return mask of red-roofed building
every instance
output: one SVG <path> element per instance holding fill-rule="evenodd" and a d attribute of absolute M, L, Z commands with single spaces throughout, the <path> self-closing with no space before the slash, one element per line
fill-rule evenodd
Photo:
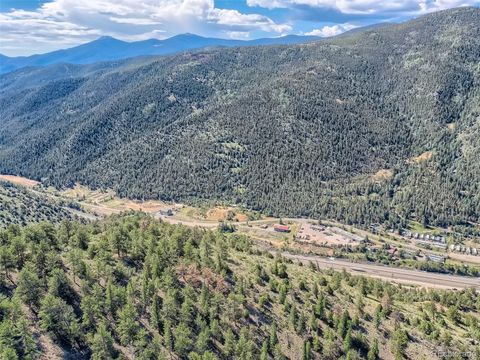
<path fill-rule="evenodd" d="M 274 231 L 281 232 L 289 232 L 291 231 L 290 227 L 286 225 L 276 224 L 274 226 Z"/>

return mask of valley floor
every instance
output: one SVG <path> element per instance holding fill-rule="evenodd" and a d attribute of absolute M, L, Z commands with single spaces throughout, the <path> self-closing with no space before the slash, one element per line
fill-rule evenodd
<path fill-rule="evenodd" d="M 77 201 L 82 210 L 74 210 L 76 217 L 92 220 L 128 211 L 142 211 L 171 224 L 184 225 L 190 227 L 199 227 L 207 229 L 215 229 L 222 223 L 231 225 L 238 233 L 249 235 L 260 247 L 268 249 L 271 253 L 280 253 L 286 257 L 299 262 L 313 262 L 318 268 L 325 269 L 344 270 L 354 274 L 374 277 L 401 284 L 431 288 L 455 289 L 474 288 L 480 290 L 480 278 L 476 278 L 416 270 L 378 264 L 362 259 L 348 257 L 338 251 L 338 246 L 325 243 L 319 245 L 298 241 L 303 230 L 318 222 L 314 219 L 292 218 L 278 219 L 264 216 L 258 213 L 254 214 L 240 208 L 229 206 L 215 206 L 197 207 L 174 203 L 167 203 L 153 200 L 143 201 L 117 198 L 113 191 L 92 190 L 78 184 L 72 189 L 61 190 L 41 187 L 38 182 L 18 176 L 0 175 L 0 179 L 25 187 L 33 192 L 61 200 Z M 386 239 L 365 230 L 345 226 L 333 221 L 323 222 L 327 229 L 344 233 L 343 238 L 349 237 L 368 238 L 370 242 L 370 247 L 375 248 L 385 243 Z M 403 248 L 409 251 L 419 251 L 423 249 L 404 241 L 401 237 L 390 234 L 387 238 L 387 245 L 392 248 Z M 464 255 L 449 253 L 453 260 L 474 265 L 480 263 L 480 257 L 471 256 L 470 259 Z M 287 233 L 279 233 L 274 230 L 276 223 L 286 223 L 291 230 Z M 431 249 L 428 253 L 445 256 L 441 249 Z M 342 239 L 342 235 L 336 237 Z"/>

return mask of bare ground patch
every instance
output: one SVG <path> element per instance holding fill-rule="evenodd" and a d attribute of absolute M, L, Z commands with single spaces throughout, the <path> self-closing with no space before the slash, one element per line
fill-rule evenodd
<path fill-rule="evenodd" d="M 4 175 L 0 174 L 0 180 L 3 180 L 12 183 L 16 185 L 19 185 L 27 187 L 34 187 L 41 183 L 39 182 L 34 180 L 19 176 L 11 175 Z"/>
<path fill-rule="evenodd" d="M 433 154 L 433 152 L 431 151 L 427 151 L 415 157 L 413 157 L 407 160 L 407 163 L 419 163 L 424 162 L 432 158 Z"/>
<path fill-rule="evenodd" d="M 387 169 L 380 169 L 373 175 L 372 175 L 371 179 L 376 182 L 381 182 L 386 181 L 392 178 L 393 174 L 391 170 Z"/>

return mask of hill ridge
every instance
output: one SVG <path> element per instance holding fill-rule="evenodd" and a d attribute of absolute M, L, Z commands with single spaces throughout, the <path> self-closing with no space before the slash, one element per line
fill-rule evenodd
<path fill-rule="evenodd" d="M 0 172 L 22 175 L 59 186 L 67 186 L 78 181 L 92 187 L 110 187 L 125 197 L 188 201 L 220 200 L 237 203 L 272 214 L 335 218 L 344 222 L 366 225 L 381 222 L 395 228 L 404 228 L 410 219 L 441 226 L 467 226 L 480 220 L 480 182 L 478 106 L 479 100 L 480 8 L 461 8 L 427 15 L 411 21 L 307 44 L 202 50 L 167 56 L 82 66 L 67 65 L 25 70 L 1 76 L 0 99 Z M 373 175 L 383 168 L 392 175 L 378 182 Z M 420 163 L 407 161 L 428 151 L 433 155 Z"/>
<path fill-rule="evenodd" d="M 91 64 L 96 62 L 121 60 L 143 56 L 168 55 L 184 51 L 200 49 L 206 47 L 227 46 L 225 47 L 277 44 L 303 43 L 322 39 L 314 36 L 292 36 L 272 38 L 265 38 L 250 40 L 239 40 L 205 37 L 198 35 L 197 34 L 179 34 L 163 40 L 153 38 L 139 41 L 128 42 L 109 36 L 102 36 L 92 41 L 69 48 L 58 50 L 43 54 L 36 54 L 28 56 L 8 57 L 0 54 L 1 61 L 0 66 L 0 74 L 31 66 L 44 66 L 62 63 L 79 64 Z"/>

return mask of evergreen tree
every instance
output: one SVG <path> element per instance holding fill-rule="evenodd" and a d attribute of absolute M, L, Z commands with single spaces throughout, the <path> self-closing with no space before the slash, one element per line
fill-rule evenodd
<path fill-rule="evenodd" d="M 52 333 L 60 340 L 72 344 L 75 342 L 80 335 L 80 329 L 72 307 L 65 302 L 65 301 L 50 294 L 48 294 L 42 299 L 39 314 L 39 322 L 42 329 Z"/>
<path fill-rule="evenodd" d="M 270 332 L 268 344 L 270 349 L 274 349 L 276 345 L 278 342 L 277 332 L 277 328 L 276 323 L 273 323 L 271 327 L 270 328 Z"/>
<path fill-rule="evenodd" d="M 184 357 L 188 354 L 192 347 L 193 343 L 191 331 L 189 327 L 185 323 L 181 323 L 173 330 L 174 340 L 174 345 L 175 351 L 179 356 Z"/>
<path fill-rule="evenodd" d="M 100 323 L 94 336 L 91 342 L 92 358 L 94 360 L 105 360 L 112 359 L 116 358 L 116 353 L 115 349 L 113 345 L 113 339 L 105 323 Z"/>
<path fill-rule="evenodd" d="M 368 360 L 377 360 L 379 355 L 379 350 L 378 341 L 375 337 L 375 339 L 373 339 L 373 342 L 368 352 L 367 357 Z"/>
<path fill-rule="evenodd" d="M 302 356 L 303 360 L 311 360 L 312 358 L 311 345 L 309 341 L 307 340 L 308 341 L 304 341 L 303 346 L 303 354 Z"/>
<path fill-rule="evenodd" d="M 174 350 L 173 349 L 173 338 L 171 330 L 171 324 L 167 319 L 164 323 L 163 332 L 164 346 L 170 351 Z"/>
<path fill-rule="evenodd" d="M 160 331 L 161 325 L 161 309 L 160 300 L 158 296 L 154 295 L 152 308 L 150 314 L 150 321 L 155 328 L 159 331 Z"/>
<path fill-rule="evenodd" d="M 230 328 L 225 333 L 223 348 L 223 352 L 224 354 L 227 358 L 232 356 L 235 350 L 235 338 L 234 334 Z"/>
<path fill-rule="evenodd" d="M 122 344 L 125 345 L 129 345 L 133 343 L 136 334 L 140 327 L 137 320 L 137 313 L 132 303 L 129 300 L 124 307 L 120 310 L 119 317 L 118 330 Z"/>
<path fill-rule="evenodd" d="M 33 271 L 31 266 L 25 266 L 20 272 L 16 290 L 15 291 L 16 295 L 18 295 L 23 302 L 32 307 L 38 307 L 40 302 L 40 298 L 43 291 L 42 288 L 42 283 L 35 272 Z"/>

